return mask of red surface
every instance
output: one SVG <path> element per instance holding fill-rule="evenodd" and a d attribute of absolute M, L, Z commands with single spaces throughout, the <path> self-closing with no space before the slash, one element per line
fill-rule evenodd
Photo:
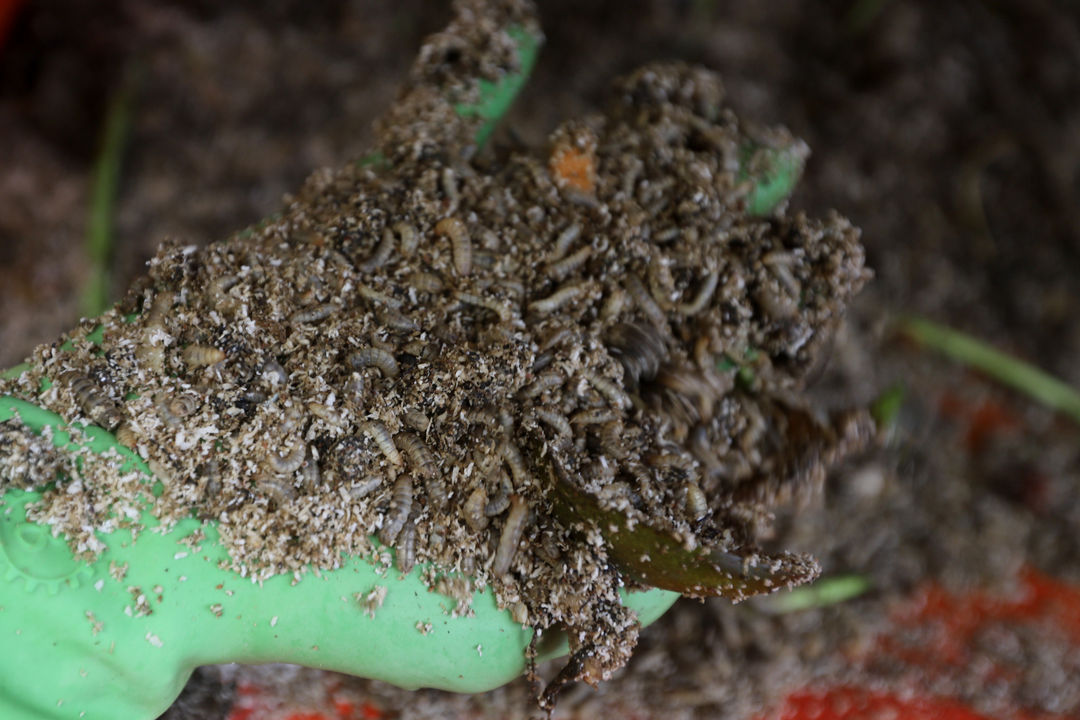
<path fill-rule="evenodd" d="M 975 663 L 977 634 L 988 628 L 1038 627 L 1080 647 L 1080 589 L 1027 567 L 1017 577 L 1017 591 L 1006 595 L 981 590 L 957 595 L 931 583 L 899 608 L 893 618 L 893 629 L 879 638 L 878 646 L 862 661 L 865 665 L 883 657 L 918 671 L 925 677 L 944 677 L 979 666 L 989 682 L 1019 682 L 1022 669 L 985 662 Z M 935 697 L 910 686 L 882 689 L 875 680 L 875 689 L 847 686 L 799 689 L 789 695 L 774 709 L 757 720 L 879 720 L 885 718 L 920 720 L 990 720 L 955 698 Z M 1067 716 L 1036 713 L 1022 707 L 1013 707 L 1003 717 L 1013 720 L 1066 720 Z"/>

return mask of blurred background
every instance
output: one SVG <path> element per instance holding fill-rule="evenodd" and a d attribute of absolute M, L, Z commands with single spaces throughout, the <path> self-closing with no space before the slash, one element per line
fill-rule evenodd
<path fill-rule="evenodd" d="M 816 215 L 835 209 L 861 227 L 875 279 L 854 303 L 825 373 L 809 391 L 826 406 L 878 402 L 886 430 L 878 446 L 834 471 L 823 496 L 779 516 L 777 541 L 815 553 L 824 564 L 823 592 L 792 602 L 683 602 L 645 634 L 632 665 L 597 691 L 581 687 L 563 700 L 556 717 L 773 718 L 1066 718 L 1080 715 L 1080 421 L 911 339 L 897 319 L 912 314 L 933 318 L 1080 387 L 1080 8 L 1066 0 L 831 0 L 819 3 L 743 0 L 544 0 L 541 11 L 547 42 L 531 82 L 495 142 L 538 147 L 561 120 L 599 108 L 610 79 L 650 60 L 683 59 L 721 72 L 731 105 L 744 120 L 789 127 L 814 153 L 790 207 Z M 0 0 L 0 367 L 11 366 L 100 306 L 119 298 L 166 236 L 201 244 L 221 239 L 275 211 L 309 173 L 360 157 L 372 142 L 371 123 L 391 101 L 423 36 L 443 26 L 451 12 L 443 0 L 171 1 Z M 399 691 L 384 685 L 287 666 L 228 667 L 199 671 L 170 718 L 527 718 L 531 711 L 525 682 L 475 697 Z"/>

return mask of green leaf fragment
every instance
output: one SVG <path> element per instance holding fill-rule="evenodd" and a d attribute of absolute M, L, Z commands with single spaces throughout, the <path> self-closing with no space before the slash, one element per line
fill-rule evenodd
<path fill-rule="evenodd" d="M 785 146 L 775 147 L 752 142 L 745 143 L 739 150 L 740 169 L 737 178 L 739 182 L 752 181 L 752 187 L 746 199 L 746 209 L 750 215 L 760 217 L 769 215 L 792 193 L 801 176 L 809 150 L 805 143 L 799 140 L 793 140 Z"/>
<path fill-rule="evenodd" d="M 693 597 L 719 596 L 738 601 L 753 595 L 770 592 L 784 586 L 793 586 L 812 580 L 820 572 L 817 564 L 811 557 L 786 553 L 773 556 L 752 550 L 743 555 L 707 547 L 688 550 L 681 540 L 644 522 L 635 522 L 619 511 L 603 508 L 596 497 L 579 488 L 557 468 L 554 460 L 545 464 L 552 484 L 552 508 L 556 518 L 569 527 L 594 527 L 604 539 L 610 560 L 623 574 L 643 584 L 677 592 Z"/>
<path fill-rule="evenodd" d="M 1080 393 L 1074 388 L 1032 365 L 1002 352 L 971 336 L 923 318 L 909 316 L 900 320 L 899 327 L 901 332 L 917 342 L 934 349 L 957 361 L 976 369 L 996 380 L 1015 389 L 1050 408 L 1063 413 L 1080 423 Z"/>
<path fill-rule="evenodd" d="M 474 104 L 457 104 L 454 109 L 460 117 L 478 117 L 485 121 L 476 132 L 475 139 L 477 146 L 483 146 L 490 137 L 499 121 L 509 109 L 517 95 L 527 81 L 535 64 L 542 38 L 517 25 L 507 29 L 507 33 L 516 43 L 518 54 L 519 70 L 508 74 L 494 82 L 484 79 L 478 81 L 480 100 Z"/>

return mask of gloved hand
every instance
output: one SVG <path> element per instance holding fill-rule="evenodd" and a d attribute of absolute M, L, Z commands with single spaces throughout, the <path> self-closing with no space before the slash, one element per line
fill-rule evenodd
<path fill-rule="evenodd" d="M 190 518 L 158 533 L 159 521 L 144 507 L 138 522 L 144 529 L 136 536 L 126 528 L 96 535 L 106 547 L 92 563 L 80 559 L 47 526 L 26 520 L 26 506 L 41 498 L 41 493 L 11 488 L 0 496 L 0 635 L 4 640 L 0 661 L 0 718 L 15 720 L 47 718 L 129 719 L 152 718 L 169 706 L 196 665 L 227 662 L 290 662 L 383 680 L 406 688 L 431 687 L 470 693 L 494 688 L 521 674 L 533 632 L 497 607 L 491 590 L 477 592 L 472 601 L 473 615 L 452 617 L 446 611 L 455 602 L 431 590 L 421 579 L 422 565 L 405 574 L 378 569 L 365 557 L 344 557 L 340 568 L 301 578 L 278 575 L 257 584 L 223 568 L 229 556 L 219 539 L 216 522 Z M 498 82 L 480 82 L 480 103 L 453 106 L 463 123 L 442 128 L 443 136 L 427 139 L 465 157 L 483 143 L 530 71 L 540 39 L 536 29 L 515 25 L 506 32 L 516 42 L 520 69 Z M 752 214 L 766 215 L 788 195 L 801 170 L 805 147 L 796 143 L 774 148 L 748 144 L 741 154 L 744 165 L 740 179 L 750 184 L 746 206 Z M 152 484 L 150 469 L 110 433 L 96 426 L 79 427 L 73 440 L 64 419 L 25 400 L 0 397 L 0 423 L 17 418 L 34 432 L 47 431 L 54 446 L 74 451 L 84 443 L 97 453 L 115 449 Z M 395 162 L 395 154 L 417 147 L 404 136 L 414 118 L 396 117 L 392 110 L 384 121 L 384 145 L 367 162 Z M 636 611 L 642 626 L 654 621 L 674 602 L 679 593 L 655 589 L 623 595 L 625 604 Z M 538 660 L 566 652 L 565 643 L 547 642 Z M 422 77 L 413 77 L 413 93 L 432 90 Z M 454 83 L 432 77 L 442 92 Z M 0 467 L 0 475 L 18 473 L 18 469 Z"/>

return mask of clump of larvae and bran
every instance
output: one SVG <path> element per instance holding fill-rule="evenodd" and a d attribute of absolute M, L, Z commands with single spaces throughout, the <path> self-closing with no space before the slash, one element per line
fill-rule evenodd
<path fill-rule="evenodd" d="M 820 420 L 797 397 L 852 297 L 868 278 L 858 231 L 843 217 L 747 213 L 746 147 L 795 142 L 783 133 L 749 133 L 723 104 L 723 87 L 714 73 L 680 64 L 650 65 L 616 82 L 606 112 L 567 123 L 535 155 L 494 151 L 471 159 L 467 149 L 479 121 L 460 118 L 455 109 L 478 91 L 457 74 L 496 79 L 516 66 L 513 39 L 499 28 L 532 20 L 522 17 L 458 20 L 427 43 L 404 91 L 381 125 L 379 153 L 339 171 L 317 172 L 273 221 L 202 249 L 167 242 L 118 308 L 33 353 L 31 370 L 0 384 L 0 392 L 30 400 L 65 417 L 103 425 L 148 462 L 164 489 L 158 497 L 107 462 L 81 464 L 80 486 L 48 485 L 32 516 L 66 534 L 81 553 L 94 554 L 94 530 L 129 523 L 143 501 L 166 526 L 193 513 L 217 524 L 235 570 L 254 579 L 338 565 L 341 554 L 369 556 L 395 574 L 421 565 L 428 584 L 460 597 L 455 612 L 468 612 L 468 598 L 484 586 L 524 625 L 568 631 L 573 678 L 599 680 L 626 663 L 638 634 L 635 615 L 620 605 L 617 590 L 646 585 L 650 574 L 615 560 L 619 538 L 601 517 L 619 517 L 627 533 L 641 526 L 690 557 L 732 559 L 723 593 L 737 600 L 750 592 L 812 579 L 818 568 L 808 556 L 760 551 L 755 540 L 769 527 L 771 505 L 819 484 L 825 468 L 867 429 L 858 412 Z M 54 454 L 16 443 L 18 428 L 8 424 L 4 447 L 18 447 L 23 464 L 59 463 Z M 740 583 L 740 566 L 764 568 L 764 583 Z M 689 594 L 710 594 L 707 587 L 680 587 Z M 103 327 L 100 345 L 87 336 Z"/>

